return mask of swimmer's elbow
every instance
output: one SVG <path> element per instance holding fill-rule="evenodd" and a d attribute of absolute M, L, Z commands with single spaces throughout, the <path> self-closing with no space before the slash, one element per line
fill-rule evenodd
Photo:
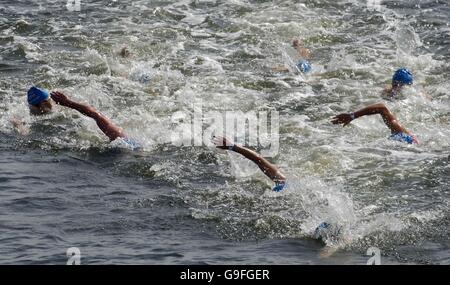
<path fill-rule="evenodd" d="M 388 109 L 384 103 L 380 102 L 375 104 L 374 103 L 373 107 L 380 110 L 386 110 Z"/>
<path fill-rule="evenodd" d="M 387 115 L 391 112 L 390 111 L 386 105 L 384 103 L 380 102 L 373 105 L 372 106 L 373 113 L 375 114 L 377 113 L 383 115 Z"/>

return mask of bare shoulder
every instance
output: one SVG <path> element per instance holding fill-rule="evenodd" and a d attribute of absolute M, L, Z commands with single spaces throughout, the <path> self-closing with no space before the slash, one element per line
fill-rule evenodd
<path fill-rule="evenodd" d="M 391 98 L 392 96 L 392 87 L 387 85 L 386 85 L 381 93 L 381 96 L 385 98 Z"/>

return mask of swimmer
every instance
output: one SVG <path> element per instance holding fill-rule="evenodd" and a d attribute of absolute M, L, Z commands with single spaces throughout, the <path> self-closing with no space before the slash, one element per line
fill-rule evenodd
<path fill-rule="evenodd" d="M 297 51 L 299 56 L 300 57 L 306 59 L 310 59 L 311 55 L 311 51 L 308 49 L 306 47 L 305 49 L 302 41 L 298 39 L 294 39 L 292 45 Z"/>
<path fill-rule="evenodd" d="M 303 42 L 302 41 L 298 39 L 294 39 L 292 45 L 292 46 L 297 52 L 297 56 L 300 58 L 295 67 L 299 72 L 303 73 L 307 73 L 311 71 L 312 69 L 311 63 L 309 62 L 311 55 L 311 51 L 303 46 Z M 272 69 L 273 71 L 280 72 L 289 72 L 289 68 L 284 66 L 280 66 Z"/>
<path fill-rule="evenodd" d="M 235 144 L 228 139 L 223 137 L 219 137 L 213 136 L 212 141 L 216 146 L 216 147 L 221 149 L 233 151 L 242 155 L 248 159 L 252 161 L 261 169 L 263 173 L 271 179 L 275 184 L 273 191 L 278 192 L 282 191 L 286 185 L 286 178 L 276 166 L 264 158 L 259 154 L 245 147 Z"/>
<path fill-rule="evenodd" d="M 35 87 L 31 87 L 28 92 L 28 100 L 30 112 L 33 115 L 43 115 L 51 113 L 54 108 L 52 101 L 59 105 L 73 109 L 88 117 L 94 119 L 102 132 L 108 137 L 111 142 L 121 137 L 127 144 L 138 145 L 127 137 L 123 130 L 118 127 L 107 118 L 92 107 L 91 106 L 75 102 L 62 93 L 55 91 L 50 94 L 46 91 Z M 23 127 L 25 126 L 16 119 L 13 119 L 12 122 L 15 127 L 22 135 L 25 135 L 29 132 Z"/>
<path fill-rule="evenodd" d="M 325 246 L 320 250 L 319 257 L 322 258 L 328 258 L 335 253 L 344 246 L 350 244 L 353 240 L 349 232 L 345 231 L 343 226 L 338 223 L 323 222 L 317 226 L 313 234 L 312 233 L 312 238 L 316 240 Z"/>
<path fill-rule="evenodd" d="M 125 58 L 129 58 L 132 57 L 133 54 L 131 53 L 127 47 L 123 47 L 119 53 L 121 57 Z"/>
<path fill-rule="evenodd" d="M 153 74 L 151 70 L 145 69 L 136 69 L 130 74 L 122 74 L 122 77 L 135 81 L 139 82 L 142 84 L 148 84 L 153 78 Z M 120 51 L 119 54 L 122 58 L 129 59 L 134 57 L 134 54 L 130 51 L 128 47 L 124 46 Z"/>
<path fill-rule="evenodd" d="M 391 99 L 399 97 L 399 96 L 406 86 L 410 86 L 413 85 L 414 79 L 412 72 L 409 69 L 405 68 L 401 68 L 396 71 L 393 76 L 391 86 L 386 87 L 383 91 L 382 93 L 382 97 L 389 99 Z M 433 99 L 423 90 L 420 93 L 423 97 L 429 100 Z"/>
<path fill-rule="evenodd" d="M 399 95 L 405 86 L 414 84 L 413 83 L 413 74 L 409 70 L 405 68 L 401 68 L 396 71 L 393 76 L 391 86 L 385 88 L 385 89 L 382 94 L 383 97 L 393 98 Z"/>
<path fill-rule="evenodd" d="M 332 118 L 332 123 L 336 125 L 337 124 L 343 124 L 344 127 L 348 125 L 353 120 L 364 116 L 371 115 L 379 114 L 382 116 L 383 120 L 388 127 L 391 131 L 390 139 L 393 140 L 403 142 L 410 144 L 418 144 L 418 141 L 416 137 L 402 126 L 392 112 L 382 103 L 378 103 L 369 106 L 353 113 L 346 113 L 340 114 Z"/>

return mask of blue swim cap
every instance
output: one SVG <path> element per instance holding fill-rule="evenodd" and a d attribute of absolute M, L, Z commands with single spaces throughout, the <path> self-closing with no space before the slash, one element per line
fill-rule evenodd
<path fill-rule="evenodd" d="M 297 68 L 299 72 L 307 73 L 311 71 L 312 69 L 312 67 L 309 61 L 302 59 L 297 63 L 296 68 Z"/>
<path fill-rule="evenodd" d="M 331 226 L 330 224 L 326 222 L 322 222 L 315 230 L 315 232 L 316 232 L 323 229 L 327 229 Z"/>
<path fill-rule="evenodd" d="M 28 91 L 28 103 L 31 105 L 37 105 L 42 102 L 46 100 L 50 97 L 48 92 L 46 90 L 40 89 L 36 87 L 31 87 Z"/>
<path fill-rule="evenodd" d="M 272 190 L 276 192 L 280 192 L 285 188 L 286 184 L 286 182 L 284 181 L 277 181 L 275 186 L 274 186 Z"/>
<path fill-rule="evenodd" d="M 413 76 L 411 72 L 407 69 L 406 68 L 402 68 L 398 70 L 397 70 L 394 75 L 392 80 L 395 81 L 402 83 L 406 85 L 412 85 L 413 83 Z"/>
<path fill-rule="evenodd" d="M 150 81 L 152 78 L 151 74 L 147 72 L 142 74 L 139 77 L 138 81 L 143 84 L 150 82 Z"/>
<path fill-rule="evenodd" d="M 324 242 L 326 239 L 328 231 L 330 228 L 331 226 L 332 225 L 326 222 L 322 222 L 319 226 L 317 226 L 314 232 L 313 237 L 315 239 L 320 240 Z"/>

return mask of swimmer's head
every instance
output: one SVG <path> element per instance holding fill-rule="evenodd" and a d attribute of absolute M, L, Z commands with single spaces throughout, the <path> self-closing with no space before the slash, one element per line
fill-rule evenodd
<path fill-rule="evenodd" d="M 131 53 L 127 47 L 123 47 L 120 52 L 121 57 L 126 58 L 130 57 L 131 55 Z"/>
<path fill-rule="evenodd" d="M 51 103 L 49 94 L 46 90 L 40 89 L 36 87 L 31 87 L 28 91 L 27 97 L 30 109 L 30 112 L 35 115 L 38 115 L 50 113 L 52 110 L 52 103 Z"/>
<path fill-rule="evenodd" d="M 337 241 L 342 237 L 343 230 L 342 226 L 341 226 L 327 222 L 323 222 L 318 226 L 317 226 L 314 232 L 312 237 L 317 240 L 325 244 L 338 242 Z"/>
<path fill-rule="evenodd" d="M 398 70 L 397 70 L 393 76 L 392 81 L 392 86 L 395 87 L 402 87 L 405 85 L 412 85 L 413 83 L 413 76 L 411 72 L 407 69 L 406 68 L 402 68 Z"/>

